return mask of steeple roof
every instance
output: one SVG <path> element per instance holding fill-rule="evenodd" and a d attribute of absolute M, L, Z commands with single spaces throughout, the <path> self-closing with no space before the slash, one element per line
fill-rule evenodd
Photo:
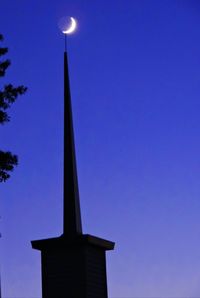
<path fill-rule="evenodd" d="M 79 194 L 77 173 L 76 160 L 75 148 L 74 139 L 73 120 L 71 102 L 70 85 L 68 67 L 68 60 L 67 53 L 65 50 L 64 55 L 64 231 L 63 236 L 70 237 L 78 236 L 76 234 L 82 234 L 81 214 L 80 209 L 80 205 Z"/>
<path fill-rule="evenodd" d="M 78 183 L 76 161 L 74 138 L 73 120 L 72 111 L 70 88 L 70 84 L 68 66 L 68 59 L 67 52 L 65 49 L 64 56 L 64 168 L 63 195 L 64 199 L 63 218 L 63 233 L 60 237 L 31 241 L 33 249 L 44 250 L 59 249 L 74 246 L 81 247 L 84 245 L 91 245 L 99 248 L 105 251 L 114 249 L 114 242 L 109 241 L 101 238 L 86 234 L 82 233 L 81 213 L 80 206 Z"/>

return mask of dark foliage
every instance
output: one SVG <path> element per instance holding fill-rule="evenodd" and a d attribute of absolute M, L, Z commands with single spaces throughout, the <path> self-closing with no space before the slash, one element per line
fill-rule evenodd
<path fill-rule="evenodd" d="M 12 84 L 8 84 L 10 85 L 5 85 L 3 90 L 1 91 L 0 92 L 0 124 L 2 124 L 5 122 L 9 121 L 10 119 L 6 111 L 11 105 L 12 104 L 14 103 L 18 96 L 24 94 L 27 89 L 27 88 L 23 86 L 15 87 L 14 88 Z"/>
<path fill-rule="evenodd" d="M 27 88 L 22 85 L 20 86 L 15 87 L 11 84 L 8 84 L 3 87 L 0 91 L 0 124 L 4 124 L 6 122 L 10 121 L 10 118 L 7 112 L 7 111 L 16 100 L 18 96 L 23 94 L 26 92 Z M 10 176 L 9 172 L 13 171 L 14 167 L 18 164 L 18 157 L 10 152 L 8 151 L 6 152 L 0 151 L 0 182 L 5 182 Z M 11 60 L 7 59 L 2 60 L 1 57 L 8 53 L 8 48 L 2 47 L 0 47 L 0 77 L 3 77 L 5 74 L 7 69 L 10 65 L 10 61 Z M 3 41 L 3 35 L 0 34 L 0 41 Z"/>
<path fill-rule="evenodd" d="M 11 60 L 8 59 L 0 61 L 0 77 L 4 76 L 7 68 L 8 68 L 10 64 L 10 61 Z M 4 55 L 8 52 L 8 48 L 2 47 L 0 47 L 0 57 Z M 0 34 L 0 41 L 3 41 L 3 35 Z"/>
<path fill-rule="evenodd" d="M 10 152 L 6 152 L 0 151 L 0 182 L 5 182 L 10 176 L 11 175 L 7 173 L 13 171 L 15 165 L 16 166 L 18 163 L 18 159 L 16 155 L 14 155 Z"/>

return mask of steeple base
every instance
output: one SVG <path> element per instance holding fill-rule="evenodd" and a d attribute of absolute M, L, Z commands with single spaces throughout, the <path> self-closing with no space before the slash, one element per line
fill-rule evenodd
<path fill-rule="evenodd" d="M 70 240 L 64 235 L 60 237 L 42 240 L 32 241 L 32 247 L 41 251 L 42 279 L 42 298 L 108 298 L 107 291 L 106 264 L 106 250 L 110 250 L 114 249 L 114 243 L 106 240 L 89 235 L 80 235 Z"/>

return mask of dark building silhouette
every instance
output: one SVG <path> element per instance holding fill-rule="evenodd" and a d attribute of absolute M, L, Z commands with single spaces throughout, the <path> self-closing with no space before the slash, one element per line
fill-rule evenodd
<path fill-rule="evenodd" d="M 40 240 L 32 241 L 32 247 L 41 251 L 42 281 L 42 298 L 107 298 L 106 255 L 106 250 L 114 250 L 114 243 L 94 236 L 82 233 L 81 217 L 79 197 L 74 139 L 72 112 L 69 80 L 67 52 L 64 52 L 64 221 L 63 234 L 59 237 Z"/>

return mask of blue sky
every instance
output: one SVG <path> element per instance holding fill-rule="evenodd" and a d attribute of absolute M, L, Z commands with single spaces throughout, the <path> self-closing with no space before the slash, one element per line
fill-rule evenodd
<path fill-rule="evenodd" d="M 4 45 L 9 46 L 9 54 L 12 64 L 1 83 L 25 84 L 29 90 L 11 109 L 11 122 L 0 128 L 0 148 L 18 154 L 20 163 L 9 182 L 0 185 L 0 205 L 2 238 L 0 250 L 3 297 L 41 297 L 40 256 L 38 252 L 31 249 L 30 241 L 60 235 L 62 230 L 63 100 L 63 59 L 64 41 L 57 25 L 60 18 L 66 15 L 73 15 L 79 21 L 79 29 L 68 41 L 70 75 L 82 217 L 84 232 L 115 241 L 116 249 L 107 255 L 109 297 L 200 297 L 200 116 L 200 3 L 196 0 L 90 0 L 84 1 L 8 0 L 1 3 L 0 17 L 1 31 L 5 38 Z"/>

